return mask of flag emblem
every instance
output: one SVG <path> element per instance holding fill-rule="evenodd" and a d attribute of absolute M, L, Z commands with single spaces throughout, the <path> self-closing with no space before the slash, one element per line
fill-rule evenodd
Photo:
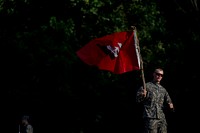
<path fill-rule="evenodd" d="M 131 71 L 140 69 L 140 63 L 138 49 L 137 44 L 138 46 L 137 34 L 133 31 L 123 31 L 121 32 L 117 32 L 98 38 L 96 38 L 92 40 L 91 41 L 76 52 L 77 56 L 84 62 L 89 65 L 93 65 L 98 67 L 99 69 L 106 70 L 110 71 L 116 74 L 120 74 Z"/>

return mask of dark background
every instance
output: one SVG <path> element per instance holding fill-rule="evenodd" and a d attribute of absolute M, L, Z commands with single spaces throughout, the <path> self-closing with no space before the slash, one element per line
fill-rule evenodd
<path fill-rule="evenodd" d="M 200 27 L 198 2 L 194 0 L 164 0 L 160 1 L 156 0 L 136 1 L 132 0 L 128 1 L 123 0 L 97 1 L 90 0 L 62 1 L 49 1 L 45 0 L 41 1 L 30 0 L 24 1 L 14 1 L 2 0 L 0 6 L 0 53 L 1 69 L 0 73 L 1 77 L 0 103 L 1 109 L 1 130 L 7 133 L 17 133 L 22 115 L 30 115 L 31 121 L 30 121 L 34 128 L 34 133 L 54 132 L 55 133 L 63 132 L 70 133 L 107 133 L 105 132 L 141 133 L 143 128 L 142 113 L 142 107 L 135 102 L 135 93 L 138 87 L 143 84 L 140 71 L 134 71 L 118 75 L 113 74 L 85 64 L 77 57 L 76 51 L 88 43 L 91 39 L 119 31 L 129 30 L 132 25 L 136 26 L 140 43 L 140 49 L 143 60 L 145 80 L 147 81 L 151 80 L 152 72 L 156 67 L 160 67 L 164 69 L 164 76 L 161 84 L 167 89 L 174 103 L 175 109 L 175 113 L 165 109 L 169 129 L 169 133 L 190 133 L 194 132 L 198 129 L 199 107 L 199 87 L 199 50 L 200 38 L 199 33 Z"/>

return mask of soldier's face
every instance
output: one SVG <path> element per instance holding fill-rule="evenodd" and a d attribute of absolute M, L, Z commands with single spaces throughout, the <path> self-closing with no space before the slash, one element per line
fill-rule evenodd
<path fill-rule="evenodd" d="M 162 80 L 163 75 L 163 71 L 156 71 L 155 73 L 154 71 L 153 78 L 154 76 L 154 81 L 159 82 Z"/>

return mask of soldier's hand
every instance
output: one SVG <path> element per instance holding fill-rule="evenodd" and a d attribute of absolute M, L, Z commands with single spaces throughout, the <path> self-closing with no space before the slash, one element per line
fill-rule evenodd
<path fill-rule="evenodd" d="M 174 107 L 173 103 L 168 103 L 170 110 L 174 112 L 175 110 L 174 111 Z"/>
<path fill-rule="evenodd" d="M 146 89 L 143 89 L 143 91 L 141 93 L 142 96 L 145 97 L 146 97 L 147 93 Z"/>

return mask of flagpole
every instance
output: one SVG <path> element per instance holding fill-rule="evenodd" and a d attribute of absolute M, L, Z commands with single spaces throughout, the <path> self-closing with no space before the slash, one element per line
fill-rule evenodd
<path fill-rule="evenodd" d="M 20 133 L 20 123 L 18 128 L 19 132 L 17 133 Z"/>
<path fill-rule="evenodd" d="M 146 84 L 144 74 L 143 64 L 142 57 L 140 52 L 139 41 L 136 35 L 135 37 L 136 37 L 135 39 L 136 43 L 135 41 L 136 45 L 135 44 L 137 51 L 138 49 L 139 60 L 140 66 L 139 64 L 140 67 L 142 79 L 143 84 L 143 88 L 146 92 Z M 137 31 L 135 26 L 131 26 L 131 28 L 134 30 L 132 31 L 136 33 L 136 31 Z"/>
<path fill-rule="evenodd" d="M 140 56 L 141 68 L 141 73 L 143 84 L 143 89 L 146 90 L 146 86 L 144 74 L 143 63 L 143 62 L 141 58 L 141 54 Z"/>

